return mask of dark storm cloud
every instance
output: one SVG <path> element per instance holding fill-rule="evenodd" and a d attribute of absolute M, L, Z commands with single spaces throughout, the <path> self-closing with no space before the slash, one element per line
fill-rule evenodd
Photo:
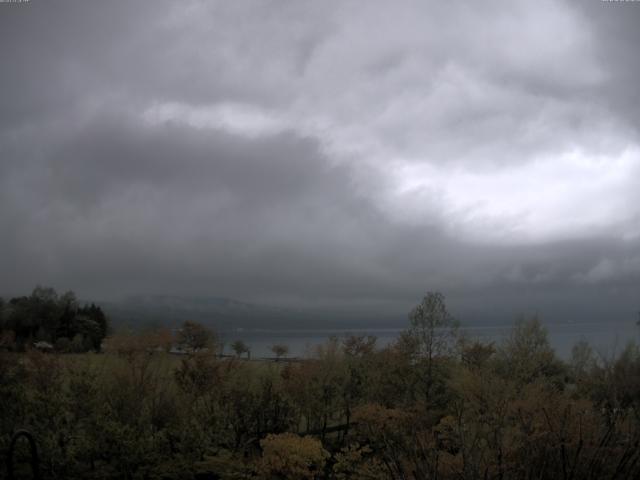
<path fill-rule="evenodd" d="M 276 248 L 279 241 L 296 244 L 296 235 L 308 235 L 305 244 L 314 244 L 316 222 L 322 222 L 321 229 L 330 228 L 338 241 L 343 230 L 351 228 L 345 220 L 357 221 L 366 217 L 366 204 L 359 205 L 356 197 L 350 197 L 350 178 L 348 169 L 328 166 L 318 153 L 316 143 L 288 134 L 252 141 L 217 132 L 192 131 L 179 126 L 147 127 L 124 117 L 112 117 L 93 121 L 57 145 L 45 145 L 47 155 L 36 168 L 5 177 L 15 203 L 8 208 L 21 210 L 25 235 L 18 241 L 26 245 L 36 241 L 44 251 L 57 247 L 50 242 L 60 241 L 58 248 L 68 248 L 70 243 L 82 251 L 86 245 L 100 254 L 99 262 L 112 265 L 122 253 L 118 247 L 112 252 L 102 244 L 104 234 L 122 246 L 129 243 L 133 248 L 170 256 L 165 261 L 176 262 L 178 256 L 190 263 L 197 261 L 216 264 L 216 258 L 232 258 L 234 249 L 250 254 L 251 248 Z M 202 258 L 187 247 L 202 243 Z M 46 234 L 38 240 L 37 229 Z"/>
<path fill-rule="evenodd" d="M 631 2 L 621 2 L 617 5 L 610 4 L 613 2 L 578 2 L 579 7 L 585 11 L 589 18 L 598 40 L 595 46 L 598 58 L 606 67 L 608 81 L 601 87 L 600 98 L 609 104 L 615 114 L 626 117 L 630 126 L 635 129 L 636 136 L 640 133 L 638 129 L 640 122 L 640 92 L 637 87 L 638 79 L 640 75 L 640 57 L 637 53 L 637 47 L 640 43 L 640 30 L 637 25 L 640 20 L 640 9 Z"/>
<path fill-rule="evenodd" d="M 410 305 L 426 288 L 446 291 L 460 309 L 478 315 L 492 311 L 542 310 L 550 316 L 591 313 L 617 305 L 616 315 L 625 316 L 635 302 L 640 276 L 640 191 L 637 29 L 640 8 L 595 2 L 583 7 L 560 1 L 467 4 L 460 2 L 371 3 L 365 10 L 359 3 L 241 2 L 33 2 L 0 6 L 0 60 L 3 66 L 0 100 L 0 241 L 0 291 L 16 293 L 41 282 L 96 297 L 142 292 L 193 293 L 301 303 Z"/>
<path fill-rule="evenodd" d="M 35 275 L 59 275 L 73 283 L 75 274 L 92 291 L 104 284 L 126 291 L 120 284 L 139 289 L 172 288 L 186 292 L 211 289 L 237 295 L 274 294 L 283 295 L 292 293 L 314 297 L 375 297 L 381 287 L 401 296 L 408 283 L 399 277 L 402 269 L 415 279 L 426 274 L 424 262 L 446 268 L 440 252 L 450 242 L 439 232 L 430 228 L 410 229 L 389 222 L 354 183 L 352 170 L 344 166 L 331 166 L 318 150 L 317 142 L 286 133 L 264 139 L 251 140 L 215 131 L 194 130 L 175 125 L 152 127 L 118 116 L 98 119 L 54 145 L 44 146 L 49 153 L 38 167 L 4 178 L 14 203 L 4 206 L 21 219 L 12 230 L 14 244 L 4 248 L 25 253 L 21 260 L 35 270 L 26 276 L 29 280 Z M 11 281 L 16 282 L 22 275 L 18 271 Z"/>

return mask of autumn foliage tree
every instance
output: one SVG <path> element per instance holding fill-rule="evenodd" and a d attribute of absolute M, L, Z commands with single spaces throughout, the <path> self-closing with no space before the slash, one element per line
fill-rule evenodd
<path fill-rule="evenodd" d="M 319 477 L 323 472 L 325 462 L 330 455 L 323 447 L 321 442 L 311 437 L 302 437 L 289 433 L 277 435 L 268 435 L 260 444 L 263 452 L 262 458 L 258 463 L 258 470 L 260 477 L 266 480 L 272 480 L 285 478 L 295 480 L 312 480 Z"/>

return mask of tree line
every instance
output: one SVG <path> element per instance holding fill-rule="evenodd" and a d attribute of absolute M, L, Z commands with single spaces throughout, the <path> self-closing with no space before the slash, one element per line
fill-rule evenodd
<path fill-rule="evenodd" d="M 109 321 L 102 309 L 94 304 L 81 305 L 72 290 L 60 295 L 52 288 L 38 286 L 27 296 L 14 297 L 5 302 L 0 297 L 0 350 L 14 350 L 23 351 L 38 342 L 45 347 L 50 347 L 62 352 L 74 352 L 99 351 L 103 340 L 109 332 Z"/>
<path fill-rule="evenodd" d="M 180 357 L 165 354 L 176 339 L 165 331 L 111 336 L 105 343 L 105 355 L 61 356 L 36 352 L 0 355 L 0 453 L 6 452 L 10 432 L 28 426 L 41 449 L 41 471 L 45 478 L 122 479 L 444 479 L 628 479 L 640 477 L 640 348 L 632 342 L 616 357 L 600 357 L 583 341 L 575 346 L 570 361 L 559 360 L 550 346 L 546 330 L 537 318 L 520 319 L 502 343 L 483 342 L 466 336 L 448 312 L 443 295 L 429 292 L 410 313 L 408 329 L 393 343 L 381 348 L 372 336 L 332 338 L 301 362 L 258 362 L 239 357 L 221 358 L 215 353 L 215 334 L 194 323 L 178 332 L 178 343 L 199 345 Z"/>

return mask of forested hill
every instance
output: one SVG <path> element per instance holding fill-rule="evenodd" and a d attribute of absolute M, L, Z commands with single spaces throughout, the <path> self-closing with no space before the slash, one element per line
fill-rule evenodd
<path fill-rule="evenodd" d="M 406 315 L 402 313 L 394 314 L 385 314 L 365 312 L 340 312 L 316 309 L 283 308 L 253 303 L 235 299 L 212 296 L 206 297 L 163 295 L 132 296 L 120 301 L 100 301 L 115 329 L 122 326 L 135 327 L 176 326 L 186 320 L 193 320 L 214 328 L 219 331 L 232 330 L 239 328 L 280 329 L 303 328 L 347 328 L 404 325 L 406 321 Z"/>

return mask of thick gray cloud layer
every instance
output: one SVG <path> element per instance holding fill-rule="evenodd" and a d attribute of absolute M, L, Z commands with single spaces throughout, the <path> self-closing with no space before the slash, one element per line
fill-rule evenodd
<path fill-rule="evenodd" d="M 467 316 L 537 309 L 552 317 L 593 314 L 624 318 L 640 305 L 640 59 L 640 3 L 547 1 L 423 2 L 107 2 L 33 0 L 23 4 L 0 4 L 0 61 L 2 65 L 0 100 L 0 292 L 20 292 L 39 282 L 97 297 L 154 292 L 224 295 L 275 303 L 406 308 L 427 289 L 442 289 Z"/>

